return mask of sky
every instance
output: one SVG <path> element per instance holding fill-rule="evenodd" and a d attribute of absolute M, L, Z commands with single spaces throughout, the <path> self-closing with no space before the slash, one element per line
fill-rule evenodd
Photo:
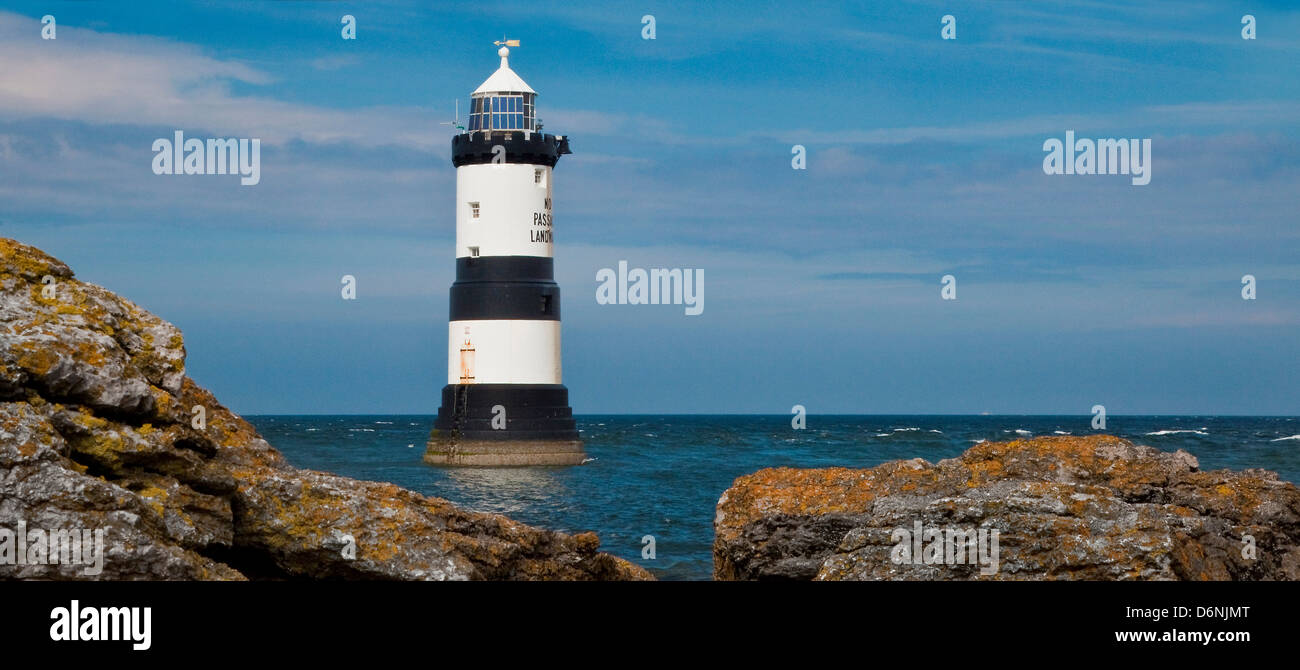
<path fill-rule="evenodd" d="M 536 91 L 546 130 L 572 138 L 554 179 L 556 278 L 562 289 L 564 379 L 575 413 L 787 413 L 798 403 L 811 414 L 1087 414 L 1099 403 L 1111 414 L 1300 414 L 1300 10 L 1287 1 L 818 3 L 514 2 L 503 3 L 283 2 L 165 3 L 0 0 L 0 235 L 37 246 L 70 264 L 80 278 L 116 291 L 184 330 L 189 375 L 240 414 L 435 413 L 445 380 L 448 288 L 453 280 L 455 171 L 449 159 L 454 107 L 498 67 L 495 39 L 520 39 L 510 64 Z M 178 130 L 190 137 L 261 138 L 261 180 L 243 187 L 236 176 L 154 175 L 152 143 Z M 622 260 L 632 267 L 704 269 L 705 311 L 688 316 L 681 305 L 600 305 L 595 273 Z M 1070 131 L 1078 137 L 1151 139 L 1151 182 L 1135 187 L 1126 175 L 1045 175 L 1043 144 Z M 341 276 L 356 277 L 357 300 L 341 299 Z M 356 18 L 356 40 L 342 39 L 342 15 Z M 1242 276 L 1256 277 L 1256 300 L 1242 299 Z M 1244 14 L 1255 16 L 1256 40 L 1241 39 Z M 56 39 L 40 38 L 45 14 L 55 16 Z M 956 278 L 956 300 L 941 297 L 945 274 Z M 956 39 L 942 40 L 943 16 L 955 17 Z M 794 145 L 805 147 L 806 170 L 792 167 Z M 655 39 L 642 38 L 646 15 L 654 16 Z"/>

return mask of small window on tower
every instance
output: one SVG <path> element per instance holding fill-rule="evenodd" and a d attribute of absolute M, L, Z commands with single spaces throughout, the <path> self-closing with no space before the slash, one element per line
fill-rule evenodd
<path fill-rule="evenodd" d="M 540 168 L 536 168 L 534 176 L 535 176 L 535 184 L 541 186 L 545 186 L 545 171 Z"/>
<path fill-rule="evenodd" d="M 470 246 L 469 248 L 470 256 L 475 258 L 479 257 L 480 253 L 480 247 L 476 246 Z"/>
<path fill-rule="evenodd" d="M 543 314 L 552 314 L 552 295 L 542 295 L 540 298 L 540 312 Z"/>
<path fill-rule="evenodd" d="M 479 219 L 480 211 L 480 206 L 479 202 L 471 202 L 469 203 L 471 210 L 472 218 Z"/>

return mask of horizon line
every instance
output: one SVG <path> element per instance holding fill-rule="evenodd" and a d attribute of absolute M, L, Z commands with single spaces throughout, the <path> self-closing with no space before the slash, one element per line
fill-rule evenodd
<path fill-rule="evenodd" d="M 808 413 L 804 416 L 896 417 L 1083 417 L 1090 418 L 1095 415 L 1090 413 L 1074 414 L 1046 413 L 1005 414 L 983 413 L 978 414 L 962 413 L 938 413 L 924 414 L 890 413 L 857 414 L 849 413 Z M 573 415 L 577 417 L 630 416 L 661 417 L 666 416 L 692 417 L 711 416 L 760 417 L 791 417 L 792 413 L 586 413 Z M 410 413 L 314 413 L 238 414 L 242 417 L 362 417 L 378 416 L 401 417 L 437 417 L 437 412 L 420 414 Z M 1119 417 L 1181 417 L 1242 418 L 1300 418 L 1300 415 L 1270 414 L 1208 414 L 1204 413 L 1186 414 L 1120 414 L 1108 413 L 1106 418 Z"/>

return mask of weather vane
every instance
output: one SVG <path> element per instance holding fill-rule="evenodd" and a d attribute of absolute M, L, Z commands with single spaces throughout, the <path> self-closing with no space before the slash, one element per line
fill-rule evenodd
<path fill-rule="evenodd" d="M 497 46 L 518 47 L 520 46 L 520 41 L 507 39 L 503 36 L 502 40 L 492 43 Z"/>

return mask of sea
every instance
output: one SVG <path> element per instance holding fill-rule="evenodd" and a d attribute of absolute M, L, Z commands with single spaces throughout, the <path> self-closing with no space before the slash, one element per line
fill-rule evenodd
<path fill-rule="evenodd" d="M 1092 434 L 1092 416 L 807 416 L 804 430 L 792 429 L 792 415 L 586 415 L 577 419 L 589 461 L 579 467 L 453 468 L 426 465 L 421 458 L 434 416 L 265 416 L 245 416 L 293 465 L 360 479 L 386 481 L 478 511 L 500 513 L 531 525 L 566 532 L 596 531 L 602 550 L 638 563 L 663 580 L 709 580 L 712 573 L 713 524 L 716 502 L 736 477 L 769 467 L 870 467 L 890 460 L 920 457 L 930 462 L 959 455 L 975 443 L 1038 436 Z M 1300 417 L 1168 416 L 1110 416 L 1104 432 L 1167 451 L 1183 449 L 1198 457 L 1202 470 L 1265 468 L 1292 482 L 1300 482 Z"/>

